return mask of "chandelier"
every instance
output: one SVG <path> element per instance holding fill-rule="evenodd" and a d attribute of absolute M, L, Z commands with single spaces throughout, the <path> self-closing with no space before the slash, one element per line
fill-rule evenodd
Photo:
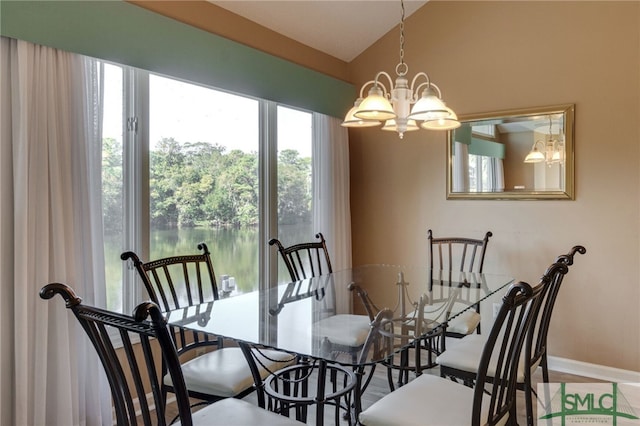
<path fill-rule="evenodd" d="M 562 163 L 564 160 L 564 146 L 561 141 L 553 138 L 552 120 L 552 116 L 549 114 L 549 139 L 545 141 L 543 140 L 536 140 L 533 145 L 531 150 L 524 159 L 524 163 L 534 163 L 545 162 L 550 167 L 554 164 Z"/>
<path fill-rule="evenodd" d="M 391 76 L 387 72 L 381 71 L 376 74 L 375 79 L 365 83 L 360 90 L 360 94 L 353 107 L 348 111 L 342 124 L 345 127 L 369 127 L 382 125 L 382 130 L 391 131 L 396 131 L 402 140 L 405 132 L 418 130 L 421 128 L 435 130 L 449 130 L 457 128 L 460 124 L 454 111 L 447 107 L 443 101 L 440 89 L 433 83 L 425 72 L 421 72 L 415 75 L 409 87 L 407 76 L 408 66 L 404 61 L 404 25 L 405 13 L 404 2 L 401 0 L 400 45 L 400 60 L 395 69 L 397 75 L 394 86 Z M 389 90 L 381 80 L 383 76 L 387 78 L 389 85 Z M 369 87 L 368 96 L 364 98 L 365 88 Z"/>

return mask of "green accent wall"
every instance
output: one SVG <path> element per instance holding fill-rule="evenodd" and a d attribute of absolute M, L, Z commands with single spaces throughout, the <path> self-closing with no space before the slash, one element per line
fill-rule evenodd
<path fill-rule="evenodd" d="M 0 0 L 0 34 L 7 36 L 119 63 L 247 95 L 253 96 L 342 118 L 352 105 L 357 93 L 353 85 L 177 21 L 121 1 L 14 1 Z"/>

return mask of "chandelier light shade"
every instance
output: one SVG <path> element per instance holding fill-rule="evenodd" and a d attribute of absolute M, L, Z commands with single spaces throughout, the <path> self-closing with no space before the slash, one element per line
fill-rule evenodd
<path fill-rule="evenodd" d="M 357 111 L 354 112 L 354 116 L 366 120 L 388 120 L 396 118 L 397 115 L 388 99 L 385 96 L 384 92 L 378 85 L 374 85 L 369 91 L 368 95 L 361 103 Z"/>
<path fill-rule="evenodd" d="M 439 118 L 445 118 L 449 116 L 452 111 L 446 107 L 444 103 L 441 99 L 441 95 L 439 90 L 435 84 L 431 83 L 424 90 L 419 100 L 415 104 L 412 109 L 409 118 L 417 120 L 431 120 Z"/>
<path fill-rule="evenodd" d="M 381 130 L 396 131 L 402 140 L 405 132 L 422 129 L 439 130 L 450 130 L 461 126 L 454 111 L 445 105 L 439 88 L 432 82 L 427 74 L 423 72 L 418 73 L 412 80 L 410 85 L 406 76 L 408 72 L 408 66 L 404 61 L 404 18 L 405 13 L 404 4 L 401 0 L 400 47 L 400 61 L 396 67 L 396 75 L 395 84 L 390 75 L 383 71 L 377 73 L 374 80 L 366 82 L 360 90 L 360 96 L 346 116 L 341 126 L 348 127 L 366 127 L 379 125 L 385 122 Z M 388 80 L 389 90 L 381 80 L 383 76 Z M 366 99 L 362 99 L 365 89 L 370 86 Z"/>
<path fill-rule="evenodd" d="M 421 125 L 422 128 L 430 130 L 452 130 L 457 128 L 461 125 L 455 112 L 449 108 L 445 107 L 448 112 L 447 116 L 442 117 L 438 118 L 428 119 L 422 122 Z"/>
<path fill-rule="evenodd" d="M 354 106 L 348 112 L 342 124 L 345 127 L 369 127 L 381 125 L 381 121 L 377 120 L 367 120 L 355 117 L 354 113 L 359 110 L 358 109 L 363 99 L 359 97 L 354 104 Z"/>

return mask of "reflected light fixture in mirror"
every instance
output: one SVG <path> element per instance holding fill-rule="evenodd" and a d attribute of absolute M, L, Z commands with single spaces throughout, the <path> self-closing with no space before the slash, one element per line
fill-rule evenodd
<path fill-rule="evenodd" d="M 404 23 L 405 13 L 404 2 L 401 0 L 400 45 L 400 60 L 395 69 L 397 75 L 394 86 L 392 78 L 388 73 L 381 71 L 376 74 L 375 79 L 367 82 L 361 87 L 359 97 L 347 114 L 342 124 L 345 127 L 363 127 L 376 126 L 384 123 L 382 130 L 396 131 L 402 140 L 405 132 L 418 130 L 421 128 L 433 130 L 451 130 L 460 126 L 457 116 L 453 110 L 444 104 L 440 89 L 433 83 L 425 72 L 421 72 L 415 75 L 410 86 L 407 76 L 408 66 L 404 61 Z M 380 81 L 383 76 L 388 80 L 390 90 Z M 364 89 L 370 86 L 368 96 L 364 98 Z M 424 81 L 417 84 L 421 77 Z"/>
<path fill-rule="evenodd" d="M 564 146 L 558 139 L 554 139 L 552 135 L 557 134 L 562 135 L 563 131 L 559 128 L 557 132 L 553 132 L 553 126 L 552 115 L 549 115 L 548 141 L 537 139 L 534 143 L 530 152 L 526 156 L 523 163 L 537 163 L 545 161 L 548 166 L 559 163 L 564 161 Z M 540 146 L 542 150 L 537 149 Z"/>

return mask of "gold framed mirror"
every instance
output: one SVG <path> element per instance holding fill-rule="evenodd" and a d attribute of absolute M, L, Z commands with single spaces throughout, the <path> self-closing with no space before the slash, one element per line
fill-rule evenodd
<path fill-rule="evenodd" d="M 461 127 L 448 132 L 447 143 L 447 199 L 482 199 L 513 200 L 552 199 L 574 199 L 574 126 L 575 104 L 552 106 L 474 114 L 460 117 Z"/>

